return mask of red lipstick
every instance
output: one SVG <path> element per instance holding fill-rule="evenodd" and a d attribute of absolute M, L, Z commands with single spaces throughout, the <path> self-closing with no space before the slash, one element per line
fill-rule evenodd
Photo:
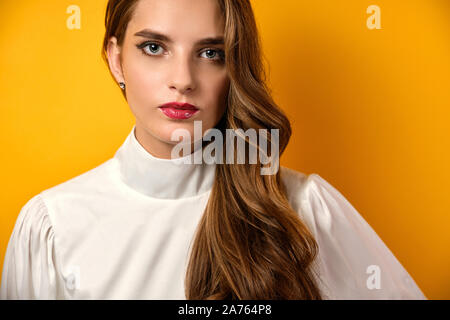
<path fill-rule="evenodd" d="M 188 103 L 170 102 L 159 106 L 160 110 L 168 117 L 172 119 L 188 119 L 198 112 L 199 110 L 197 107 Z"/>

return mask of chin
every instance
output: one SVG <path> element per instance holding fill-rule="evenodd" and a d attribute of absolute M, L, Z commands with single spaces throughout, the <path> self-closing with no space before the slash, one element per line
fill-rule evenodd
<path fill-rule="evenodd" d="M 160 139 L 166 142 L 174 145 L 182 141 L 182 139 L 181 134 L 176 136 L 175 138 L 180 140 L 176 141 L 172 141 L 171 139 L 172 135 L 175 130 L 180 129 L 186 130 L 189 132 L 191 139 L 192 142 L 194 138 L 194 127 L 193 122 L 183 122 L 185 123 L 179 122 L 177 123 L 172 121 L 168 121 L 168 123 L 164 125 L 163 126 L 159 132 Z"/>

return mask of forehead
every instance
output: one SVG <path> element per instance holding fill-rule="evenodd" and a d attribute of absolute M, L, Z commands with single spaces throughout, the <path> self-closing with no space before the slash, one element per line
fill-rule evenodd
<path fill-rule="evenodd" d="M 135 32 L 147 28 L 151 29 L 169 36 L 176 42 L 191 41 L 195 41 L 201 38 L 211 37 L 223 35 L 224 27 L 224 23 L 217 0 L 139 0 L 127 28 L 131 32 Z"/>

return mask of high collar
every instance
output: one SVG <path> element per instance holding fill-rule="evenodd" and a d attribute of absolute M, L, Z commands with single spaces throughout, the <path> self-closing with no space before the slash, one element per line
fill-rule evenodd
<path fill-rule="evenodd" d="M 187 158 L 202 152 L 202 148 L 197 149 L 193 154 L 174 159 L 168 159 L 158 158 L 152 155 L 140 144 L 135 135 L 135 124 L 131 131 L 120 148 L 117 151 L 114 156 L 117 160 L 122 181 L 132 188 L 150 197 L 168 199 L 176 199 L 195 196 L 205 193 L 211 189 L 215 178 L 215 164 L 206 164 L 203 160 L 201 164 L 193 163 L 185 163 Z"/>

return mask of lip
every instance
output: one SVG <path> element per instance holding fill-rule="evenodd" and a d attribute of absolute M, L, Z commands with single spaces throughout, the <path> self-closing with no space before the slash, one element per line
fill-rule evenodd
<path fill-rule="evenodd" d="M 157 107 L 166 115 L 166 116 L 172 119 L 188 119 L 190 118 L 200 110 L 195 106 L 188 103 L 170 102 Z"/>
<path fill-rule="evenodd" d="M 168 107 L 172 107 L 176 109 L 182 109 L 197 110 L 199 109 L 195 106 L 188 103 L 173 102 L 169 102 L 169 103 L 164 104 L 159 107 L 161 108 Z"/>

